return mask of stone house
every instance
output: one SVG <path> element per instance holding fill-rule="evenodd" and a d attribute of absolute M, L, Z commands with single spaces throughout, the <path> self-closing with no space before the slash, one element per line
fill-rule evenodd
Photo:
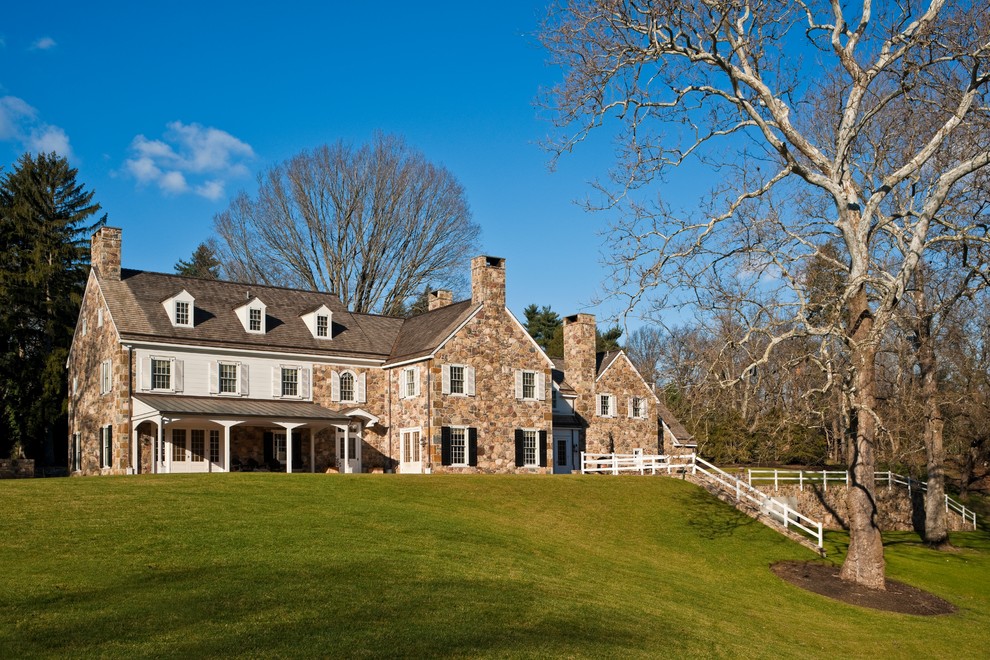
<path fill-rule="evenodd" d="M 115 474 L 231 471 L 235 470 L 449 472 L 566 473 L 579 468 L 580 451 L 656 451 L 671 447 L 673 420 L 622 351 L 596 355 L 594 317 L 583 313 L 565 320 L 565 359 L 550 360 L 505 306 L 505 261 L 486 255 L 471 262 L 472 298 L 455 303 L 449 291 L 432 292 L 428 311 L 409 319 L 350 313 L 334 294 L 193 278 L 121 268 L 121 229 L 102 227 L 92 237 L 92 266 L 68 360 L 70 470 L 75 474 Z"/>

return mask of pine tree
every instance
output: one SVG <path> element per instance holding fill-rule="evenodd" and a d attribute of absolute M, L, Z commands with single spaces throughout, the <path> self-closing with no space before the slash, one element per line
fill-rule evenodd
<path fill-rule="evenodd" d="M 562 322 L 558 314 L 552 311 L 549 306 L 538 307 L 534 303 L 524 309 L 525 322 L 524 327 L 533 338 L 546 352 L 549 348 L 557 328 L 562 326 Z"/>
<path fill-rule="evenodd" d="M 199 244 L 188 261 L 180 260 L 174 266 L 175 272 L 180 275 L 205 279 L 219 279 L 221 263 L 217 257 L 215 249 L 211 243 L 204 242 Z"/>
<path fill-rule="evenodd" d="M 105 223 L 106 216 L 90 222 L 101 206 L 92 201 L 94 194 L 76 181 L 77 172 L 64 157 L 53 153 L 21 156 L 11 171 L 0 178 L 0 298 L 6 302 L 0 308 L 0 413 L 0 454 L 8 454 L 20 447 L 29 456 L 45 464 L 55 463 L 54 438 L 66 436 L 65 423 L 66 381 L 64 368 L 88 271 L 88 239 L 95 229 Z"/>

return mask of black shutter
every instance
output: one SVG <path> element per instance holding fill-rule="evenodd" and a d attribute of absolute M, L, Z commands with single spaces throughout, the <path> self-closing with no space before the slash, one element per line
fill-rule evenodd
<path fill-rule="evenodd" d="M 524 442 L 524 431 L 518 428 L 515 432 L 515 461 L 516 467 L 522 467 L 525 465 Z"/>
<path fill-rule="evenodd" d="M 274 450 L 273 446 L 274 442 L 273 437 L 273 433 L 269 431 L 265 431 L 263 435 L 263 449 L 264 463 L 267 464 L 274 460 Z"/>
<path fill-rule="evenodd" d="M 471 466 L 477 466 L 477 428 L 468 428 L 468 464 Z"/>
<path fill-rule="evenodd" d="M 106 450 L 107 466 L 112 468 L 113 454 L 113 446 L 112 442 L 113 432 L 113 426 L 106 426 L 106 445 L 107 449 Z"/>
<path fill-rule="evenodd" d="M 104 440 L 104 428 L 101 426 L 99 436 L 99 465 L 98 467 L 102 468 L 106 464 L 104 458 L 104 451 L 105 447 Z"/>
<path fill-rule="evenodd" d="M 452 461 L 451 450 L 451 431 L 449 427 L 442 427 L 441 432 L 441 461 L 442 465 L 447 466 L 451 465 Z"/>
<path fill-rule="evenodd" d="M 542 468 L 547 466 L 547 433 L 544 429 L 539 432 L 539 464 Z"/>
<path fill-rule="evenodd" d="M 303 467 L 302 454 L 302 439 L 300 435 L 294 433 L 293 438 L 293 446 L 292 444 L 293 458 L 292 465 L 293 469 L 301 468 Z"/>

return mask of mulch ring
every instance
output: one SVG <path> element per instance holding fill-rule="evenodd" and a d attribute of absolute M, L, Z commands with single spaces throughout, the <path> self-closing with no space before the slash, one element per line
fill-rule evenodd
<path fill-rule="evenodd" d="M 923 616 L 930 616 L 954 613 L 957 608 L 950 603 L 926 591 L 892 580 L 886 580 L 886 591 L 871 589 L 840 579 L 838 566 L 816 562 L 794 561 L 784 561 L 769 565 L 771 570 L 779 577 L 803 589 L 850 604 L 873 609 Z"/>

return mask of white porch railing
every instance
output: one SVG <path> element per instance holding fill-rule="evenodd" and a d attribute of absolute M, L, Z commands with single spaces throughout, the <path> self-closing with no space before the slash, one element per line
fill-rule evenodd
<path fill-rule="evenodd" d="M 789 507 L 783 502 L 774 499 L 748 483 L 731 475 L 693 454 L 677 456 L 635 454 L 593 454 L 581 452 L 581 473 L 601 473 L 616 474 L 625 473 L 652 474 L 665 473 L 670 474 L 674 471 L 688 471 L 694 475 L 698 475 L 716 485 L 727 494 L 735 497 L 737 502 L 746 502 L 757 507 L 765 514 L 780 522 L 786 529 L 795 528 L 810 536 L 820 550 L 823 546 L 823 525 Z"/>
<path fill-rule="evenodd" d="M 827 490 L 829 484 L 849 485 L 849 475 L 847 471 L 815 471 L 768 469 L 747 469 L 747 479 L 751 485 L 755 482 L 773 482 L 775 492 L 781 484 L 797 484 L 802 491 L 805 485 L 822 485 L 823 490 Z M 878 485 L 885 484 L 890 488 L 897 486 L 904 486 L 910 494 L 914 488 L 927 492 L 927 483 L 913 478 L 888 471 L 883 472 L 877 471 L 874 478 Z M 954 512 L 961 516 L 964 524 L 972 524 L 974 530 L 977 529 L 976 513 L 946 494 L 944 498 L 945 512 Z"/>

